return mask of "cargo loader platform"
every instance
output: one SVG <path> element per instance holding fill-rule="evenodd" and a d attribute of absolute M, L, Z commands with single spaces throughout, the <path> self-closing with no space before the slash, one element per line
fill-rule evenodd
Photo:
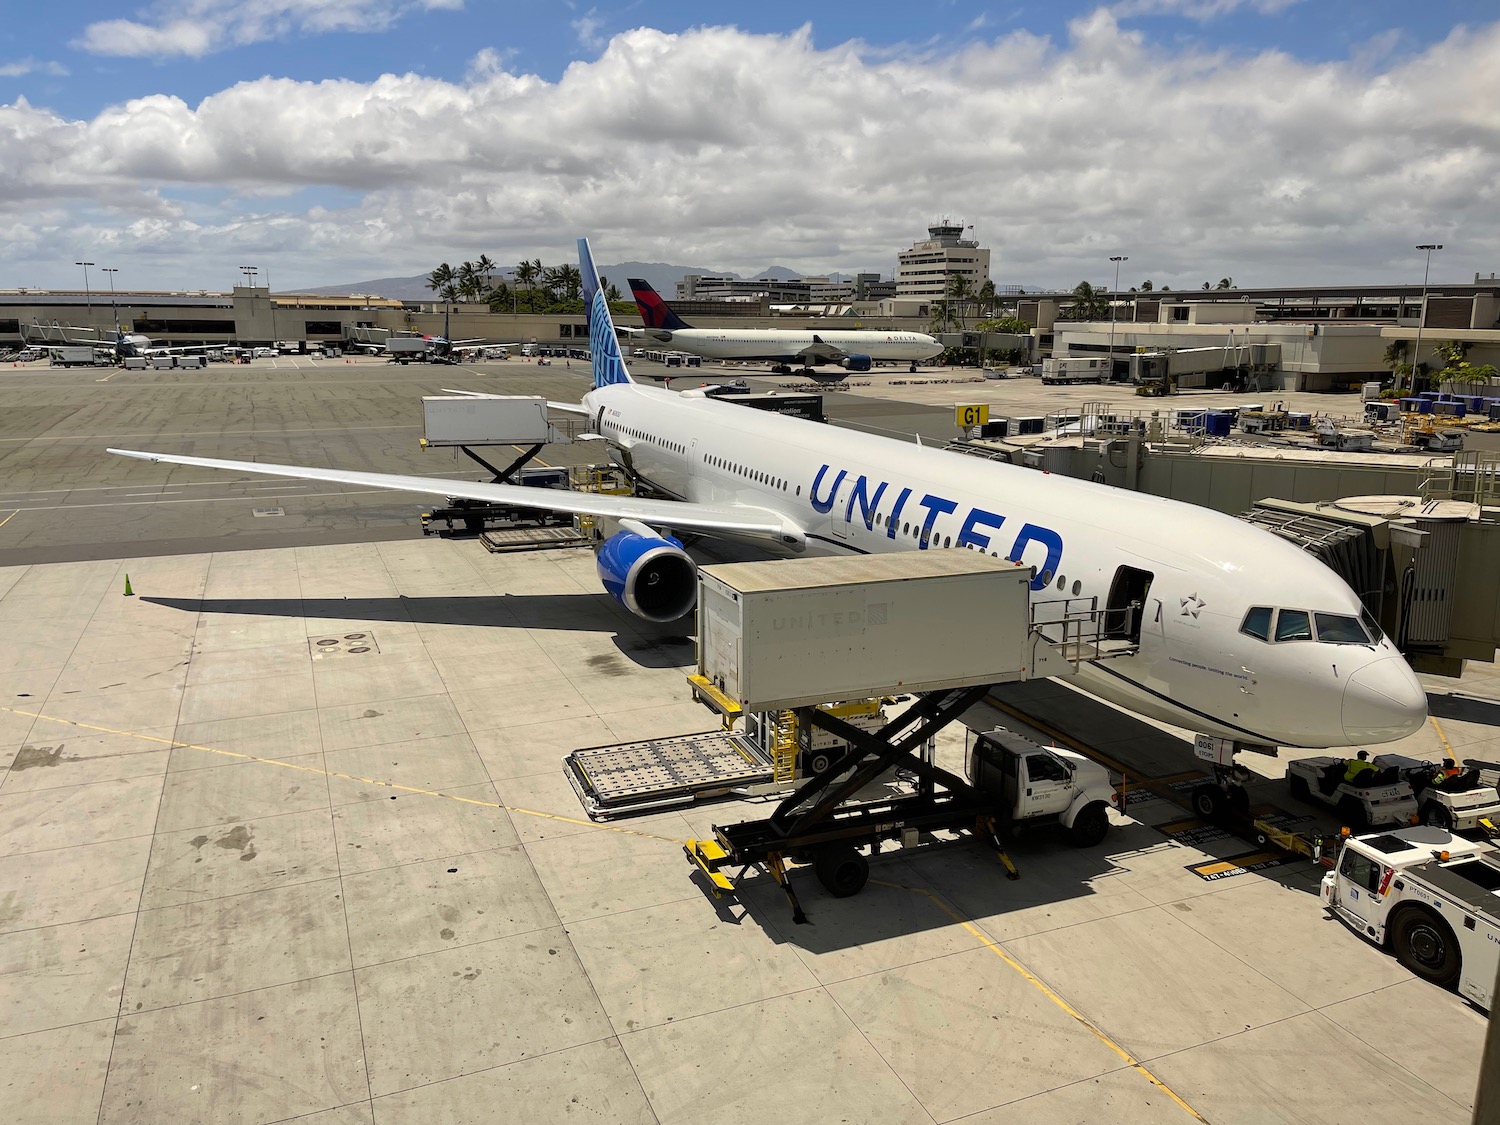
<path fill-rule="evenodd" d="M 683 806 L 772 783 L 772 761 L 740 733 L 713 732 L 578 750 L 564 757 L 565 772 L 590 818 L 600 820 Z"/>

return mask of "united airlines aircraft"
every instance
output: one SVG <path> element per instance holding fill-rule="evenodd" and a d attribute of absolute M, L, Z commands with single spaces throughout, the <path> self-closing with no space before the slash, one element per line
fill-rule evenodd
<path fill-rule="evenodd" d="M 597 552 L 597 569 L 605 589 L 634 614 L 657 623 L 676 620 L 692 610 L 696 594 L 696 567 L 673 530 L 751 543 L 772 555 L 855 554 L 907 550 L 971 550 L 1004 557 L 1031 568 L 1036 599 L 1096 598 L 1116 655 L 1080 665 L 1079 685 L 1138 714 L 1245 746 L 1324 748 L 1393 741 L 1420 729 L 1427 715 L 1424 688 L 1348 586 L 1323 564 L 1274 534 L 1204 508 L 732 405 L 693 389 L 677 392 L 635 384 L 626 370 L 588 245 L 579 244 L 595 384 L 579 404 L 549 404 L 581 416 L 641 487 L 665 499 L 578 493 L 529 487 L 116 450 L 110 452 L 158 462 L 475 499 L 615 519 L 620 527 Z M 985 644 L 983 613 L 956 645 Z"/>
<path fill-rule="evenodd" d="M 752 328 L 710 329 L 694 328 L 677 315 L 648 282 L 638 279 L 628 280 L 645 328 L 626 330 L 683 351 L 709 359 L 771 362 L 788 374 L 792 361 L 803 363 L 803 373 L 816 380 L 832 382 L 846 378 L 846 371 L 869 372 L 874 360 L 908 362 L 915 371 L 916 363 L 939 356 L 944 346 L 931 335 L 907 331 L 849 330 L 805 330 Z M 815 371 L 815 365 L 834 364 L 843 369 L 827 374 Z"/>

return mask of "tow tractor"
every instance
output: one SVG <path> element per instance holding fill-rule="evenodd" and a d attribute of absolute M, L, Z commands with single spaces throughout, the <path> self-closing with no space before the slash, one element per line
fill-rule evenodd
<path fill-rule="evenodd" d="M 1373 759 L 1378 767 L 1394 766 L 1411 786 L 1422 823 L 1459 832 L 1482 830 L 1487 835 L 1493 834 L 1496 821 L 1500 819 L 1500 797 L 1493 780 L 1486 780 L 1480 768 L 1468 763 L 1462 771 L 1452 776 L 1443 776 L 1440 765 L 1398 754 L 1382 754 Z"/>
<path fill-rule="evenodd" d="M 1493 846 L 1460 838 L 1445 829 L 1424 825 L 1345 839 L 1336 867 L 1324 876 L 1320 892 L 1326 909 L 1379 947 L 1392 949 L 1399 961 L 1417 976 L 1441 987 L 1454 989 L 1481 1009 L 1490 1010 L 1500 955 L 1500 853 Z"/>
<path fill-rule="evenodd" d="M 1414 823 L 1418 812 L 1418 805 L 1409 782 L 1395 763 L 1380 765 L 1381 758 L 1376 758 L 1376 768 L 1361 775 L 1362 780 L 1351 782 L 1344 781 L 1347 760 L 1328 756 L 1316 756 L 1292 761 L 1288 764 L 1288 782 L 1292 795 L 1304 801 L 1322 804 L 1335 809 L 1346 824 L 1359 827 L 1398 826 Z"/>

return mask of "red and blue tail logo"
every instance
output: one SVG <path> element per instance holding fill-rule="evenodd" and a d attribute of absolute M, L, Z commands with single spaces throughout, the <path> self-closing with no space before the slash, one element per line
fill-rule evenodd
<path fill-rule="evenodd" d="M 629 279 L 628 283 L 644 324 L 648 328 L 675 331 L 691 327 L 677 315 L 647 281 L 640 279 Z"/>

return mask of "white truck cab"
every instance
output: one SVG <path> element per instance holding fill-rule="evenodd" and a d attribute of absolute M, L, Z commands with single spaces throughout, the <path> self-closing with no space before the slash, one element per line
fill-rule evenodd
<path fill-rule="evenodd" d="M 1400 962 L 1418 976 L 1441 987 L 1453 988 L 1481 1009 L 1490 1009 L 1500 958 L 1500 852 L 1492 846 L 1463 839 L 1442 828 L 1425 825 L 1346 838 L 1335 867 L 1324 876 L 1321 889 L 1324 908 L 1378 946 L 1391 948 Z"/>
<path fill-rule="evenodd" d="M 1077 846 L 1093 846 L 1103 841 L 1109 827 L 1108 808 L 1118 800 L 1107 769 L 1082 755 L 1057 746 L 1043 747 L 1002 727 L 980 733 L 970 732 L 966 756 L 966 772 L 971 785 L 1001 795 L 1009 827 L 1047 823 L 1059 823 Z"/>

